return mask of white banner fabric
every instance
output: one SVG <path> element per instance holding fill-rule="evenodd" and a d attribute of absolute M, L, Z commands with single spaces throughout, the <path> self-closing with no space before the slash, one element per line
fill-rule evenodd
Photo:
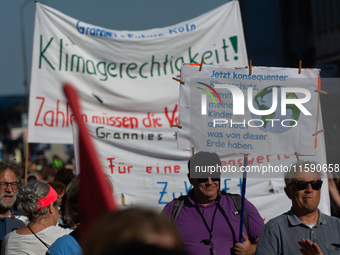
<path fill-rule="evenodd" d="M 72 143 L 72 135 L 71 124 L 72 114 L 62 91 L 62 85 L 66 82 L 71 83 L 80 93 L 85 122 L 94 123 L 116 127 L 122 130 L 153 130 L 170 132 L 169 124 L 177 124 L 178 84 L 170 78 L 179 77 L 182 63 L 200 63 L 203 56 L 205 64 L 216 64 L 242 66 L 247 66 L 247 56 L 238 1 L 232 1 L 222 6 L 193 19 L 172 26 L 141 31 L 117 31 L 96 26 L 77 20 L 37 2 L 35 19 L 30 92 L 28 142 L 39 143 Z"/>
<path fill-rule="evenodd" d="M 190 156 L 189 152 L 178 150 L 173 140 L 173 136 L 169 134 L 160 132 L 132 131 L 123 132 L 118 128 L 89 123 L 88 128 L 95 145 L 103 169 L 113 185 L 116 202 L 120 207 L 131 206 L 143 206 L 160 212 L 166 204 L 178 196 L 187 194 L 192 187 L 187 177 L 188 170 L 187 163 Z M 274 179 L 264 172 L 256 178 L 248 178 L 246 186 L 246 196 L 256 207 L 265 221 L 289 210 L 291 206 L 291 202 L 284 192 L 283 172 L 279 172 Z M 243 154 L 236 155 L 221 155 L 222 165 L 235 166 L 238 172 L 231 176 L 226 175 L 221 177 L 221 190 L 231 193 L 241 194 L 242 173 L 239 168 L 243 165 Z M 297 161 L 296 156 L 286 155 L 249 155 L 248 165 L 254 167 L 272 167 L 289 166 Z M 300 160 L 306 160 L 315 161 L 322 165 L 326 164 L 326 159 L 323 134 L 319 134 L 318 144 L 315 156 L 300 156 Z M 323 213 L 330 214 L 327 175 L 323 174 L 323 183 L 319 208 Z M 77 156 L 77 129 L 74 124 L 75 151 Z M 145 146 L 149 148 L 148 153 L 144 151 Z M 79 164 L 79 159 L 76 155 L 77 167 Z M 152 140 L 148 139 L 149 136 L 156 138 Z M 321 118 L 318 123 L 322 126 Z"/>
<path fill-rule="evenodd" d="M 180 87 L 179 118 L 179 124 L 184 127 L 179 130 L 178 149 L 191 150 L 192 146 L 199 151 L 222 152 L 228 154 L 241 153 L 263 155 L 288 154 L 315 155 L 315 138 L 314 134 L 317 130 L 316 121 L 317 117 L 318 93 L 314 91 L 318 88 L 320 69 L 304 70 L 299 74 L 297 69 L 287 68 L 261 67 L 253 67 L 251 76 L 248 68 L 242 68 L 223 66 L 204 66 L 203 71 L 198 71 L 194 66 L 182 65 L 181 79 L 186 83 Z"/>

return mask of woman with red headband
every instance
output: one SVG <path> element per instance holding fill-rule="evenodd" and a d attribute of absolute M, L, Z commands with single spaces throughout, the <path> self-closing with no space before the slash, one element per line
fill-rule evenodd
<path fill-rule="evenodd" d="M 57 202 L 57 192 L 49 185 L 39 181 L 31 181 L 19 191 L 17 199 L 17 208 L 21 214 L 28 217 L 30 223 L 25 227 L 7 234 L 4 239 L 1 254 L 13 254 L 17 255 L 24 254 L 41 254 L 45 255 L 50 245 L 57 239 L 65 234 L 69 234 L 72 230 L 63 228 L 56 226 L 58 222 L 60 205 Z"/>

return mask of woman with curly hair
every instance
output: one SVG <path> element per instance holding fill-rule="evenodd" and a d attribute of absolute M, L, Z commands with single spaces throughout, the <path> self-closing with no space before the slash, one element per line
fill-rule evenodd
<path fill-rule="evenodd" d="M 18 210 L 22 215 L 27 216 L 29 220 L 29 224 L 25 227 L 7 234 L 4 239 L 1 254 L 9 255 L 10 254 L 16 255 L 25 254 L 45 254 L 51 244 L 57 239 L 65 234 L 69 234 L 72 230 L 63 228 L 56 226 L 58 222 L 60 205 L 57 202 L 57 192 L 49 185 L 39 181 L 30 181 L 27 185 L 22 187 L 19 192 L 17 198 L 17 206 Z"/>

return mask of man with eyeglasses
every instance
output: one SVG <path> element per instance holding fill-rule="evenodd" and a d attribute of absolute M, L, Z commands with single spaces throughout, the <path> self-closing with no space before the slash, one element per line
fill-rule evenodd
<path fill-rule="evenodd" d="M 13 205 L 15 204 L 17 193 L 19 186 L 19 181 L 21 177 L 22 173 L 22 166 L 14 161 L 9 161 L 1 160 L 0 163 L 0 247 L 5 235 L 5 216 L 20 215 L 18 211 L 12 209 Z"/>
<path fill-rule="evenodd" d="M 163 213 L 173 221 L 180 233 L 186 250 L 190 255 L 234 254 L 238 255 L 255 253 L 256 245 L 260 232 L 263 226 L 263 221 L 255 207 L 249 201 L 245 200 L 245 205 L 247 212 L 248 227 L 243 226 L 243 242 L 239 244 L 240 218 L 240 213 L 234 201 L 235 197 L 220 190 L 220 172 L 206 176 L 199 176 L 199 178 L 192 178 L 194 169 L 197 167 L 221 166 L 221 161 L 219 157 L 216 153 L 200 152 L 194 155 L 188 162 L 188 167 L 189 171 L 188 176 L 189 180 L 193 187 L 189 192 L 187 196 L 182 196 L 168 203 L 163 210 Z"/>
<path fill-rule="evenodd" d="M 320 193 L 322 182 L 321 177 L 317 171 L 313 171 L 318 168 L 316 163 L 304 161 L 293 165 L 285 177 L 285 192 L 287 196 L 292 202 L 291 210 L 269 221 L 262 229 L 256 252 L 257 255 L 280 254 L 294 255 L 302 253 L 304 255 L 340 254 L 340 219 L 323 214 L 318 210 L 318 206 L 320 199 Z"/>

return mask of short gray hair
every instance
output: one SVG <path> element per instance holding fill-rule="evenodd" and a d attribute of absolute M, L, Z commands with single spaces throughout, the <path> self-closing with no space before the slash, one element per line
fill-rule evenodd
<path fill-rule="evenodd" d="M 0 163 L 0 174 L 7 169 L 9 169 L 13 171 L 15 173 L 17 181 L 20 181 L 21 180 L 23 171 L 22 170 L 22 166 L 21 164 L 16 162 L 16 161 L 5 160 L 1 160 Z"/>
<path fill-rule="evenodd" d="M 302 161 L 292 164 L 289 170 L 285 175 L 284 179 L 286 187 L 291 183 L 291 181 L 297 173 L 304 169 L 316 169 L 314 170 L 320 169 L 317 167 L 321 165 L 320 164 L 316 162 L 310 161 Z M 315 171 L 319 176 L 320 180 L 322 177 L 322 171 Z"/>
<path fill-rule="evenodd" d="M 50 186 L 48 184 L 35 180 L 27 183 L 27 185 L 22 187 L 19 192 L 17 198 L 17 206 L 18 210 L 22 215 L 27 216 L 30 222 L 34 222 L 37 218 L 48 213 L 48 207 L 38 210 L 38 203 L 41 198 L 46 197 L 50 190 Z"/>

